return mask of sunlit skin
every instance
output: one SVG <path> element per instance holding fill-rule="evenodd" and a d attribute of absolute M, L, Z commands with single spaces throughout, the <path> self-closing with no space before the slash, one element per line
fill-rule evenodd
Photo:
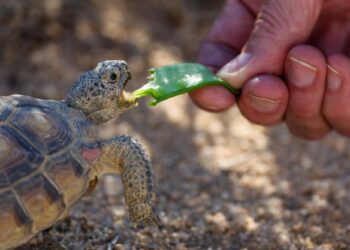
<path fill-rule="evenodd" d="M 243 86 L 242 96 L 238 100 L 222 87 L 208 87 L 192 92 L 191 97 L 198 106 L 211 112 L 220 112 L 228 109 L 237 103 L 243 115 L 252 122 L 263 125 L 273 125 L 282 121 L 286 122 L 292 134 L 307 139 L 320 139 L 333 130 L 350 137 L 350 60 L 348 56 L 349 50 L 350 2 L 346 0 L 272 0 L 268 1 L 256 0 L 228 0 L 223 10 L 217 19 L 198 53 L 198 62 L 205 64 L 234 86 Z"/>

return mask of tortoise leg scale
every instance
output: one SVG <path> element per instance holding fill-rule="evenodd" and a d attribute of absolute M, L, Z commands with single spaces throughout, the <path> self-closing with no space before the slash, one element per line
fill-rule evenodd
<path fill-rule="evenodd" d="M 102 141 L 99 143 L 101 154 L 92 166 L 93 174 L 92 179 L 106 173 L 116 173 L 121 175 L 122 181 L 124 188 L 124 195 L 128 208 L 131 220 L 140 227 L 147 225 L 154 225 L 161 226 L 160 220 L 156 213 L 154 204 L 155 200 L 155 192 L 154 179 L 152 171 L 152 165 L 148 157 L 140 144 L 134 139 L 128 136 L 122 136 L 111 139 Z"/>

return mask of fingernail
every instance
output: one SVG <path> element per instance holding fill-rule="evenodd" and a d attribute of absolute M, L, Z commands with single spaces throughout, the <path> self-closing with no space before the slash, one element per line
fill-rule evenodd
<path fill-rule="evenodd" d="M 290 67 L 290 69 L 288 73 L 288 80 L 293 84 L 299 87 L 305 87 L 309 86 L 313 84 L 316 78 L 317 74 L 317 68 L 300 60 L 293 57 L 289 57 Z"/>
<path fill-rule="evenodd" d="M 342 79 L 340 73 L 332 67 L 329 65 L 327 65 L 328 70 L 327 71 L 327 86 L 329 90 L 336 91 L 339 89 L 342 83 Z"/>
<path fill-rule="evenodd" d="M 256 95 L 251 94 L 250 97 L 252 106 L 258 111 L 262 113 L 270 113 L 276 111 L 279 105 L 280 101 L 281 100 L 276 100 L 268 98 L 256 96 Z"/>
<path fill-rule="evenodd" d="M 249 62 L 252 60 L 253 56 L 249 53 L 243 52 L 237 57 L 235 59 L 228 63 L 217 73 L 218 77 L 219 77 L 228 82 L 233 86 L 239 88 L 245 83 L 241 81 L 242 77 L 244 77 L 244 71 Z"/>
<path fill-rule="evenodd" d="M 218 107 L 210 105 L 202 105 L 201 104 L 202 108 L 210 110 L 216 112 L 214 111 L 219 111 L 220 109 Z"/>

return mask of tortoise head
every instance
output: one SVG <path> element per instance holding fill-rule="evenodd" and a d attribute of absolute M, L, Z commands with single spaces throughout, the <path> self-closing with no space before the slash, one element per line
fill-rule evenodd
<path fill-rule="evenodd" d="M 121 113 L 137 105 L 136 99 L 126 92 L 124 90 L 126 84 L 130 77 L 126 62 L 121 60 L 106 60 L 98 63 L 95 69 L 83 73 L 77 81 L 76 81 L 67 94 L 65 100 L 68 106 L 75 108 L 82 111 L 87 115 L 88 119 L 97 124 L 107 121 L 117 116 Z"/>

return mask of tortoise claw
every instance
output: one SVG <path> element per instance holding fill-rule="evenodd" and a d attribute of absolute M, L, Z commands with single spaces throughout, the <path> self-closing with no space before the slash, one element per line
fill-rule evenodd
<path fill-rule="evenodd" d="M 160 230 L 162 230 L 164 227 L 162 222 L 160 218 L 156 212 L 157 211 L 154 211 L 151 216 L 146 218 L 142 221 L 138 223 L 137 222 L 136 228 L 139 229 L 143 229 L 147 226 L 155 226 Z"/>

